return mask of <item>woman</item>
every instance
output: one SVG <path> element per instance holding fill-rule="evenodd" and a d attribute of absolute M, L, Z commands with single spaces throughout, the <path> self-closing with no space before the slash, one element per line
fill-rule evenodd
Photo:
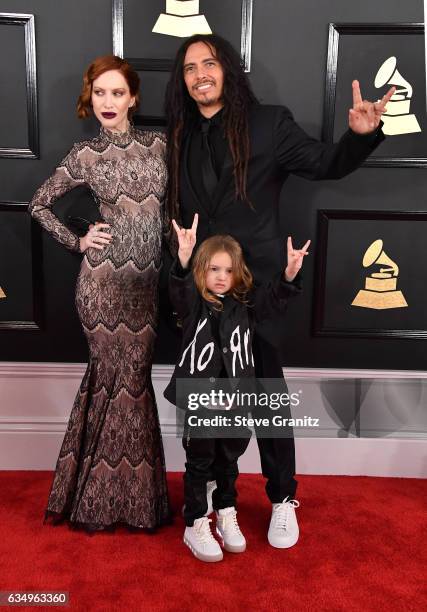
<path fill-rule="evenodd" d="M 170 514 L 163 450 L 155 398 L 151 382 L 151 369 L 156 327 L 158 277 L 161 264 L 161 247 L 163 200 L 167 175 L 164 158 L 165 140 L 159 132 L 139 132 L 128 122 L 139 101 L 139 77 L 127 62 L 117 56 L 104 56 L 95 60 L 86 71 L 77 107 L 79 118 L 86 118 L 92 110 L 101 125 L 100 134 L 91 140 L 77 143 L 51 176 L 37 191 L 30 204 L 30 213 L 55 238 L 70 250 L 84 253 L 76 289 L 76 306 L 89 346 L 89 364 L 74 404 L 58 460 L 45 516 L 55 520 L 67 519 L 71 525 L 82 526 L 89 530 L 99 530 L 121 524 L 136 528 L 152 529 L 170 520 Z M 65 193 L 82 184 L 90 187 L 104 221 L 92 227 L 81 239 L 62 224 L 52 210 L 53 203 Z"/>

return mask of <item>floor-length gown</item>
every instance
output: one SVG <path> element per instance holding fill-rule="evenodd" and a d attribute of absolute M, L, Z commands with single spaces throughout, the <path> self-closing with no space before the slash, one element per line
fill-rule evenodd
<path fill-rule="evenodd" d="M 170 511 L 165 473 L 164 455 L 155 398 L 151 381 L 151 371 L 158 306 L 158 277 L 161 264 L 161 246 L 163 203 L 166 180 L 165 138 L 158 132 L 142 132 L 131 126 L 127 132 L 118 134 L 102 128 L 98 137 L 75 145 L 53 174 L 39 189 L 30 203 L 30 212 L 50 234 L 72 251 L 79 251 L 79 238 L 63 225 L 52 211 L 52 205 L 63 194 L 79 185 L 86 184 L 92 191 L 114 240 L 101 251 L 90 247 L 84 255 L 76 287 L 76 306 L 89 346 L 89 364 L 74 403 L 57 464 L 46 513 L 56 519 L 66 519 L 72 524 L 95 530 L 122 524 L 132 527 L 152 529 L 170 520 Z"/>

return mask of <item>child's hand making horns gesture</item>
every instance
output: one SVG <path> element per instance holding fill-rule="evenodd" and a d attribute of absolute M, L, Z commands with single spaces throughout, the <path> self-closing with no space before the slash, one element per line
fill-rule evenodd
<path fill-rule="evenodd" d="M 172 222 L 173 226 L 177 235 L 179 245 L 178 256 L 182 268 L 187 269 L 196 241 L 198 218 L 198 214 L 196 213 L 193 220 L 192 227 L 189 229 L 180 228 L 174 219 Z"/>
<path fill-rule="evenodd" d="M 307 250 L 311 242 L 309 239 L 300 250 L 293 249 L 292 240 L 290 235 L 287 240 L 287 266 L 284 273 L 285 281 L 292 282 L 298 273 L 302 266 L 303 260 L 306 255 L 309 255 Z"/>

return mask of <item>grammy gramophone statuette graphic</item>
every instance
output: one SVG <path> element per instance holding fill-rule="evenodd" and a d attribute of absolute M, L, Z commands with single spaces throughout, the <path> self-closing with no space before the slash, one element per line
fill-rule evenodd
<path fill-rule="evenodd" d="M 166 13 L 162 13 L 157 20 L 152 31 L 156 33 L 179 37 L 189 37 L 195 34 L 212 34 L 211 29 L 204 15 L 199 13 L 199 0 L 166 0 Z"/>
<path fill-rule="evenodd" d="M 374 84 L 376 88 L 380 88 L 386 85 L 396 87 L 396 91 L 387 104 L 386 113 L 381 116 L 384 123 L 382 129 L 385 135 L 397 135 L 421 132 L 421 128 L 415 115 L 410 113 L 410 106 L 413 93 L 413 87 L 402 76 L 397 69 L 397 60 L 395 56 L 391 56 L 383 62 L 377 73 Z"/>
<path fill-rule="evenodd" d="M 383 249 L 383 240 L 377 239 L 369 246 L 364 255 L 362 264 L 364 268 L 368 268 L 372 266 L 380 266 L 378 270 L 376 267 L 373 272 L 365 278 L 365 289 L 360 290 L 353 301 L 351 305 L 365 308 L 378 309 L 376 310 L 407 307 L 408 305 L 401 291 L 397 289 L 397 278 L 399 273 L 399 269 L 396 263 L 390 259 Z"/>

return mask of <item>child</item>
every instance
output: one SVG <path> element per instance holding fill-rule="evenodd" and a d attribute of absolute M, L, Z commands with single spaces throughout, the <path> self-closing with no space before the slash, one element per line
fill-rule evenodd
<path fill-rule="evenodd" d="M 173 376 L 163 395 L 170 401 L 181 408 L 179 384 L 194 381 L 194 390 L 200 383 L 205 384 L 203 391 L 217 387 L 218 381 L 228 382 L 231 386 L 238 381 L 248 382 L 255 379 L 252 345 L 252 338 L 255 325 L 264 315 L 283 308 L 287 298 L 300 292 L 299 282 L 296 278 L 310 241 L 300 250 L 293 250 L 291 238 L 288 238 L 288 264 L 282 275 L 275 282 L 257 288 L 253 287 L 252 276 L 244 261 L 240 245 L 230 235 L 214 236 L 204 241 L 197 250 L 192 266 L 192 274 L 189 265 L 195 244 L 198 218 L 196 213 L 191 229 L 182 229 L 173 221 L 178 240 L 178 258 L 172 266 L 169 279 L 171 300 L 182 323 L 183 341 Z M 218 487 L 213 491 L 213 506 L 216 512 L 216 531 L 226 551 L 239 553 L 246 549 L 246 541 L 237 523 L 235 483 L 238 475 L 237 461 L 249 444 L 250 432 L 243 428 L 233 437 L 193 436 L 188 421 L 188 415 L 194 415 L 188 410 L 183 439 L 183 444 L 186 454 L 186 471 L 184 477 L 184 515 L 185 525 L 184 542 L 199 560 L 211 562 L 223 560 L 222 550 L 210 529 L 210 520 L 206 515 L 207 507 L 206 484 L 213 474 Z M 232 411 L 222 412 L 228 416 Z"/>

